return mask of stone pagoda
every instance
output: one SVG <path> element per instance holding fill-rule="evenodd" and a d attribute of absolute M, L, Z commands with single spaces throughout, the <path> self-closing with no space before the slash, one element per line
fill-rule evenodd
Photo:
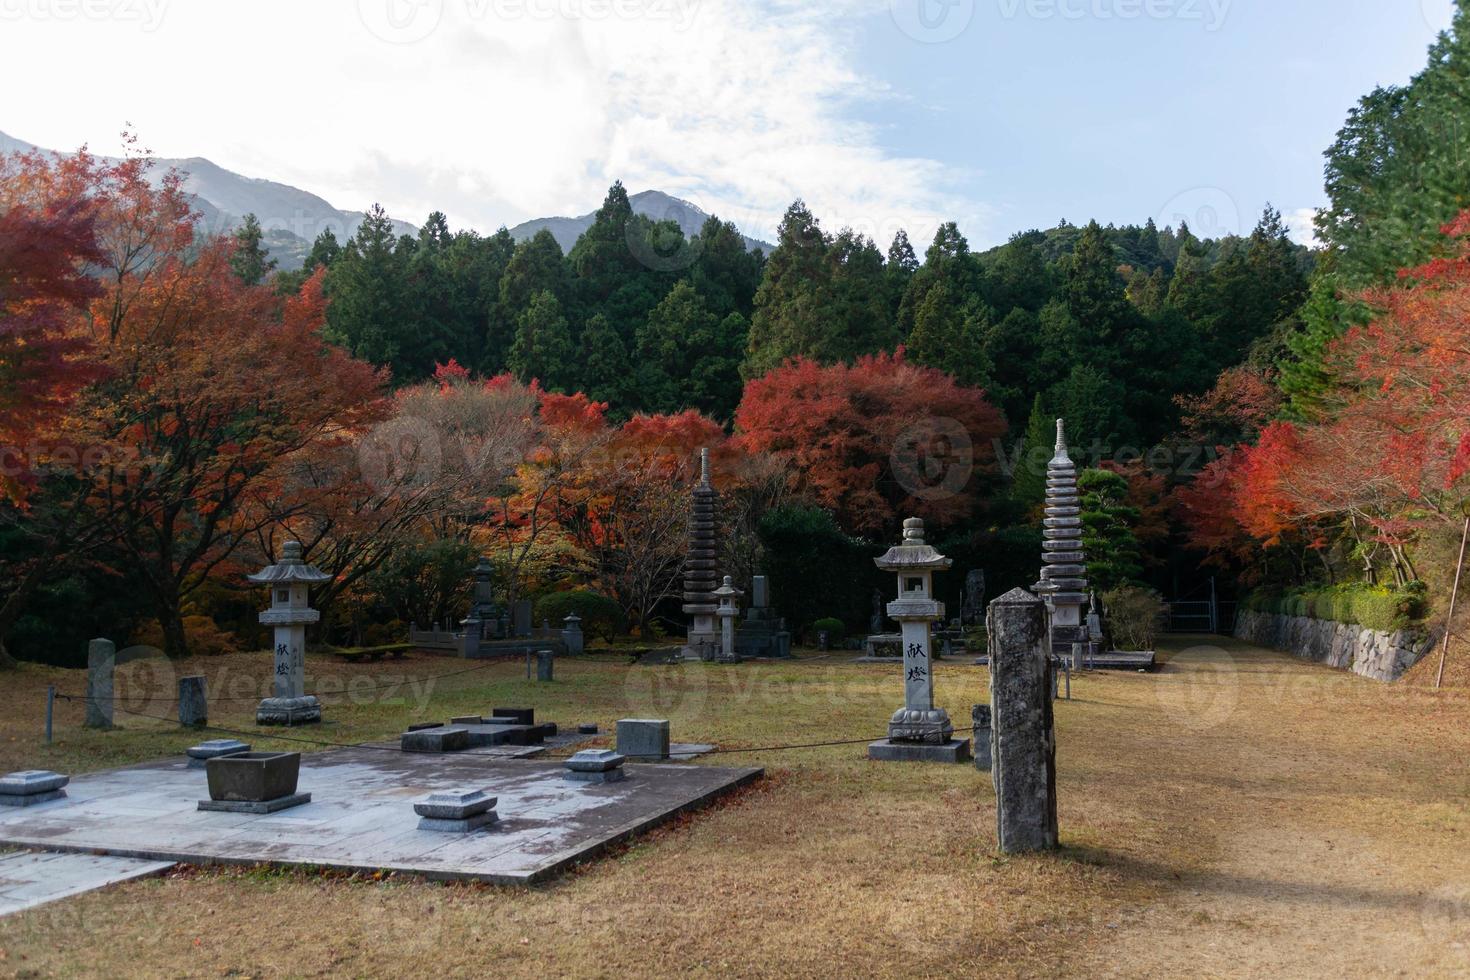
<path fill-rule="evenodd" d="M 319 613 L 308 605 L 308 586 L 331 580 L 331 575 L 303 562 L 303 549 L 300 541 L 289 541 L 284 544 L 279 562 L 247 577 L 250 582 L 269 587 L 271 594 L 271 606 L 259 615 L 260 623 L 274 627 L 274 696 L 261 701 L 257 711 L 257 723 L 264 725 L 300 725 L 320 722 L 322 715 L 318 698 L 304 694 L 305 628 L 319 620 Z"/>
<path fill-rule="evenodd" d="M 715 593 L 718 586 L 716 530 L 718 495 L 711 482 L 708 449 L 700 449 L 701 478 L 692 492 L 692 506 L 689 524 L 689 544 L 684 570 L 683 612 L 691 618 L 683 654 L 687 658 L 709 660 L 715 657 L 719 643 L 715 622 L 718 606 Z"/>
<path fill-rule="evenodd" d="M 887 761 L 929 761 L 962 762 L 969 758 L 970 739 L 954 740 L 954 729 L 946 710 L 934 706 L 932 623 L 944 619 L 945 605 L 933 598 L 932 573 L 949 569 L 952 562 L 925 542 L 923 519 L 905 519 L 902 542 L 874 561 L 879 569 L 896 573 L 898 584 L 897 599 L 887 605 L 887 616 L 900 624 L 905 685 L 905 704 L 891 716 L 888 739 L 869 744 L 869 758 Z"/>
<path fill-rule="evenodd" d="M 1063 419 L 1057 422 L 1057 438 L 1054 456 L 1048 465 L 1044 527 L 1043 564 L 1040 580 L 1034 587 L 1035 593 L 1045 600 L 1049 612 L 1052 655 L 1071 657 L 1073 643 L 1086 643 L 1089 639 L 1082 611 L 1089 601 L 1076 466 L 1069 457 Z"/>

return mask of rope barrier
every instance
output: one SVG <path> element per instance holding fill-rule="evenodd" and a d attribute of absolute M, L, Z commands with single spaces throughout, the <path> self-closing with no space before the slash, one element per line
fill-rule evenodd
<path fill-rule="evenodd" d="M 367 742 L 350 743 L 330 741 L 299 736 L 281 735 L 247 731 L 206 724 L 196 730 L 243 737 L 272 739 L 331 748 L 357 748 L 405 754 L 423 754 L 406 752 L 400 747 L 377 745 Z M 863 744 L 888 738 L 886 734 L 879 736 L 782 745 L 736 748 L 715 747 L 703 755 L 724 755 L 787 751 Z M 115 706 L 115 709 L 131 716 L 169 723 L 174 719 L 147 714 Z M 55 697 L 69 702 L 76 701 L 85 703 L 100 700 L 84 695 L 75 695 L 58 692 Z M 647 754 L 625 756 L 630 760 L 645 760 L 664 761 L 665 757 Z M 978 726 L 954 729 L 955 734 L 972 733 L 978 730 Z"/>

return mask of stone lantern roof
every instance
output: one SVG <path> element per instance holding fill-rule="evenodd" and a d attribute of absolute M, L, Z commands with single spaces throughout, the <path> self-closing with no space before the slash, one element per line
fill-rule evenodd
<path fill-rule="evenodd" d="M 296 584 L 300 583 L 313 584 L 330 581 L 332 576 L 304 562 L 302 544 L 298 541 L 289 541 L 284 544 L 280 561 L 276 564 L 268 566 L 261 571 L 247 576 L 247 580 L 253 583 L 263 585 Z"/>
<path fill-rule="evenodd" d="M 904 521 L 903 541 L 892 548 L 884 555 L 873 560 L 880 570 L 897 572 L 930 570 L 935 572 L 951 568 L 952 560 L 942 555 L 924 541 L 924 521 L 919 518 L 910 518 Z"/>
<path fill-rule="evenodd" d="M 733 600 L 744 595 L 744 591 L 734 587 L 732 583 L 732 576 L 727 575 L 723 577 L 723 585 L 711 594 L 719 600 L 729 599 Z"/>

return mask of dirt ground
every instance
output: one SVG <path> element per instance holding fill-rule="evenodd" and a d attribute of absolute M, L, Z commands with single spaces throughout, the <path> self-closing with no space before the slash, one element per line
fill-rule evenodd
<path fill-rule="evenodd" d="M 973 768 L 869 763 L 859 745 L 708 757 L 704 764 L 764 764 L 769 778 L 716 808 L 689 817 L 561 879 L 527 890 L 253 869 L 188 869 L 0 919 L 0 976 L 630 975 L 935 976 L 1470 976 L 1470 861 L 1466 802 L 1470 715 L 1466 689 L 1381 684 L 1220 638 L 1171 637 L 1160 673 L 1082 675 L 1057 710 L 1061 852 L 1017 859 L 996 855 L 991 781 Z M 317 737 L 343 742 L 395 733 L 410 721 L 524 702 L 563 724 L 651 714 L 672 718 L 675 738 L 743 748 L 878 735 L 901 693 L 893 668 L 808 656 L 795 663 L 633 668 L 616 656 L 560 662 L 555 685 L 529 684 L 517 662 L 448 677 L 460 663 L 426 658 L 353 666 L 314 661 L 316 683 L 342 689 Z M 120 731 L 83 733 L 79 703 L 61 703 L 54 745 L 39 742 L 41 693 L 47 683 L 77 691 L 81 674 L 29 668 L 0 678 L 0 768 L 43 766 L 77 772 L 177 751 L 194 739 L 164 722 L 119 715 Z M 149 667 L 136 683 L 167 689 L 172 672 L 209 674 L 212 694 L 266 672 L 260 654 Z M 986 693 L 986 671 L 953 663 L 937 670 L 938 697 L 958 723 Z M 246 700 L 215 705 L 214 725 L 248 728 Z M 168 713 L 134 693 L 134 711 Z"/>

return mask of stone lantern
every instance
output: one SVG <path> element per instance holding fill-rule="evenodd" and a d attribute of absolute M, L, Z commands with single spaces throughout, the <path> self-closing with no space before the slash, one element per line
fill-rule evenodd
<path fill-rule="evenodd" d="M 945 710 L 934 706 L 933 692 L 931 623 L 944 618 L 945 606 L 933 598 L 932 575 L 951 567 L 951 561 L 924 542 L 924 521 L 913 517 L 904 522 L 903 541 L 874 562 L 880 570 L 895 572 L 898 582 L 897 599 L 887 605 L 888 617 L 900 623 L 905 681 L 905 703 L 889 720 L 889 739 L 869 745 L 869 758 L 889 760 L 963 761 L 969 757 L 969 740 L 954 740 L 953 726 Z"/>
<path fill-rule="evenodd" d="M 260 623 L 274 627 L 274 696 L 262 700 L 257 711 L 257 723 L 264 725 L 296 725 L 321 722 L 321 707 L 318 698 L 304 694 L 305 627 L 319 621 L 319 613 L 308 606 L 309 585 L 329 581 L 331 576 L 304 562 L 302 544 L 296 540 L 284 544 L 281 561 L 247 577 L 249 581 L 269 587 L 272 605 L 258 616 Z"/>
<path fill-rule="evenodd" d="M 731 576 L 726 575 L 723 579 L 723 585 L 712 593 L 718 603 L 716 613 L 721 623 L 721 645 L 720 662 L 737 663 L 742 659 L 735 653 L 735 619 L 739 613 L 736 601 L 745 593 L 733 586 Z"/>

